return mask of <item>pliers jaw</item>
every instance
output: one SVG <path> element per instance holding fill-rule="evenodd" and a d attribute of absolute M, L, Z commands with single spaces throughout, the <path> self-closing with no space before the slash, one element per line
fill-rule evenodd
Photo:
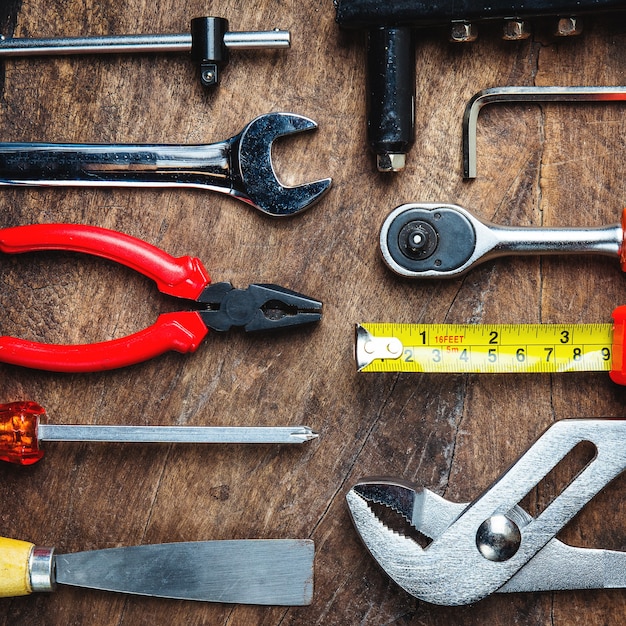
<path fill-rule="evenodd" d="M 417 598 L 431 603 L 451 606 L 473 603 L 495 592 L 500 593 L 612 588 L 625 588 L 626 552 L 568 546 L 555 537 L 589 500 L 626 469 L 626 419 L 573 419 L 556 422 L 506 471 L 472 503 L 452 503 L 426 489 L 421 489 L 396 479 L 371 479 L 361 481 L 347 493 L 346 498 L 355 527 L 368 550 L 386 573 L 406 591 Z M 542 512 L 532 516 L 519 505 L 527 495 L 582 442 L 594 445 L 594 454 Z M 388 506 L 404 516 L 418 532 L 432 541 L 423 548 L 420 542 L 389 527 L 376 511 L 375 504 Z"/>
<path fill-rule="evenodd" d="M 408 593 L 422 600 L 419 587 L 422 577 L 422 567 L 424 551 L 420 544 L 413 539 L 388 527 L 369 506 L 373 503 L 386 504 L 379 500 L 379 495 L 385 501 L 386 486 L 373 483 L 361 482 L 350 490 L 345 496 L 353 523 L 363 543 L 374 559 L 387 575 Z M 404 513 L 399 514 L 406 518 Z"/>
<path fill-rule="evenodd" d="M 272 284 L 252 284 L 245 290 L 234 288 L 230 282 L 212 283 L 204 289 L 197 301 L 206 307 L 198 312 L 207 327 L 215 331 L 226 331 L 233 327 L 242 327 L 246 332 L 270 330 L 318 322 L 321 318 L 322 303 L 294 291 Z"/>
<path fill-rule="evenodd" d="M 413 524 L 413 518 L 417 493 L 415 488 L 407 482 L 401 479 L 387 478 L 371 478 L 364 479 L 355 484 L 352 490 L 365 501 L 386 506 L 402 516 L 408 523 Z"/>

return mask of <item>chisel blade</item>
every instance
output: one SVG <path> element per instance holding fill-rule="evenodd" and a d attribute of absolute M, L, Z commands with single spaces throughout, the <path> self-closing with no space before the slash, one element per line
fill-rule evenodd
<path fill-rule="evenodd" d="M 313 589 L 313 567 L 314 545 L 312 540 L 273 539 L 225 540 L 145 545 L 115 548 L 60 555 L 55 555 L 56 583 L 88 588 L 141 595 L 212 602 L 291 606 L 311 604 Z"/>

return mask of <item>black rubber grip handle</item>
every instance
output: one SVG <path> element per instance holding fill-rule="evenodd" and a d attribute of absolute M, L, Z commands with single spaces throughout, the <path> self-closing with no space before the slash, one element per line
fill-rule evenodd
<path fill-rule="evenodd" d="M 374 26 L 401 26 L 424 27 L 445 25 L 458 20 L 476 21 L 516 17 L 521 18 L 576 15 L 593 12 L 605 12 L 626 10 L 626 2 L 618 0 L 582 0 L 578 2 L 570 0 L 493 0 L 487 4 L 480 0 L 434 0 L 430 1 L 406 0 L 335 0 L 336 16 L 337 22 L 344 28 L 368 28 Z"/>

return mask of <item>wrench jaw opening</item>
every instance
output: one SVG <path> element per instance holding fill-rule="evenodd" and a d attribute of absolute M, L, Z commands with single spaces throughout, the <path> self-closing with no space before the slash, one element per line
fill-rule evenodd
<path fill-rule="evenodd" d="M 278 138 L 316 129 L 317 125 L 313 120 L 296 114 L 286 113 L 270 113 L 258 117 L 248 124 L 240 134 L 232 139 L 231 159 L 234 182 L 230 194 L 250 204 L 267 215 L 277 217 L 294 215 L 310 207 L 322 198 L 328 192 L 333 179 L 328 178 L 292 187 L 285 186 L 278 179 L 272 161 L 272 144 Z"/>

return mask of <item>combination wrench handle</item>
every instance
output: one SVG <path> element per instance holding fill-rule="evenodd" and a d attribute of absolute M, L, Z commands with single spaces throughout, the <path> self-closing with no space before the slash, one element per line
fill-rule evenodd
<path fill-rule="evenodd" d="M 206 189 L 227 194 L 255 208 L 268 216 L 280 217 L 296 214 L 317 202 L 330 189 L 331 179 L 327 178 L 295 186 L 284 186 L 277 177 L 272 162 L 272 145 L 278 138 L 315 129 L 317 125 L 313 120 L 297 114 L 276 112 L 259 116 L 246 125 L 241 132 L 227 140 L 210 144 L 186 145 L 154 144 L 104 144 L 0 143 L 0 185 L 139 187 L 186 187 Z"/>
<path fill-rule="evenodd" d="M 391 212 L 384 222 L 380 234 L 380 247 L 384 261 L 390 269 L 401 276 L 413 278 L 451 278 L 461 276 L 477 265 L 493 258 L 510 255 L 598 254 L 619 258 L 623 270 L 626 271 L 626 252 L 623 248 L 625 211 L 621 223 L 602 227 L 562 228 L 508 227 L 481 220 L 467 210 L 457 205 L 443 204 L 419 203 L 402 205 Z"/>
<path fill-rule="evenodd" d="M 219 191 L 230 188 L 232 174 L 229 156 L 232 145 L 228 141 L 211 144 L 182 146 L 162 144 L 102 144 L 0 143 L 0 184 L 11 185 L 30 185 L 63 186 L 68 185 L 91 186 L 177 186 L 198 187 Z"/>

